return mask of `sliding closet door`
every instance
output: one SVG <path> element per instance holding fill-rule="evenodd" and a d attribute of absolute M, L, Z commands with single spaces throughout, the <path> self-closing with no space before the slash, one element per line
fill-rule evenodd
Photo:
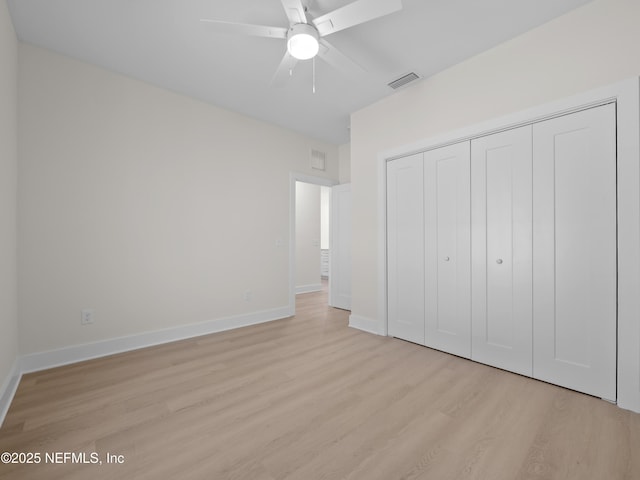
<path fill-rule="evenodd" d="M 471 293 L 470 272 L 470 142 L 464 142 L 424 153 L 425 248 L 425 345 L 467 358 L 471 357 L 471 334 L 470 297 Z"/>
<path fill-rule="evenodd" d="M 611 104 L 536 124 L 534 132 L 534 377 L 611 400 L 616 398 L 616 135 L 615 106 Z"/>
<path fill-rule="evenodd" d="M 471 177 L 472 225 L 472 359 L 525 375 L 532 376 L 532 182 L 531 162 L 532 156 L 531 125 L 472 140 Z"/>
<path fill-rule="evenodd" d="M 389 162 L 387 166 L 387 218 L 388 294 L 388 323 L 389 335 L 424 345 L 424 243 L 423 154 L 417 154 Z"/>

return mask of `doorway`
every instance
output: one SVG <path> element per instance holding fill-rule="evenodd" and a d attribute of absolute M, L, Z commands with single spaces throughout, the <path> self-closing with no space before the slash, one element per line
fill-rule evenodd
<path fill-rule="evenodd" d="M 322 196 L 328 201 L 331 189 L 337 182 L 325 178 L 291 173 L 290 178 L 290 218 L 289 265 L 289 308 L 291 316 L 295 314 L 295 306 L 296 294 L 307 293 L 323 290 L 323 273 L 326 273 L 326 287 L 330 288 L 330 273 L 328 268 L 329 246 L 328 230 L 331 222 L 329 208 L 322 208 Z M 327 258 L 327 268 L 324 268 L 322 253 L 323 249 Z M 325 218 L 326 226 L 322 228 L 322 217 Z M 326 189 L 323 195 L 322 188 Z"/>
<path fill-rule="evenodd" d="M 296 181 L 296 205 L 295 232 L 296 238 L 295 257 L 296 261 L 295 278 L 295 295 L 320 291 L 327 288 L 329 273 L 329 204 L 331 192 L 331 187 Z"/>

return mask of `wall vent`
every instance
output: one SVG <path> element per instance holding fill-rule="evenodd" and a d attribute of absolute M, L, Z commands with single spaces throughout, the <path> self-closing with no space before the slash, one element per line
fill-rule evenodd
<path fill-rule="evenodd" d="M 325 171 L 326 167 L 326 153 L 315 149 L 311 149 L 311 153 L 310 157 L 311 163 L 311 169 Z"/>
<path fill-rule="evenodd" d="M 398 89 L 420 78 L 420 76 L 414 72 L 410 72 L 387 84 L 393 89 Z"/>

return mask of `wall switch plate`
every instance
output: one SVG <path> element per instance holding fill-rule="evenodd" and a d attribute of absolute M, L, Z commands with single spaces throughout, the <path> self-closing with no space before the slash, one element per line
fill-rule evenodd
<path fill-rule="evenodd" d="M 95 313 L 93 309 L 82 309 L 81 312 L 81 325 L 84 325 L 93 324 L 95 319 Z"/>

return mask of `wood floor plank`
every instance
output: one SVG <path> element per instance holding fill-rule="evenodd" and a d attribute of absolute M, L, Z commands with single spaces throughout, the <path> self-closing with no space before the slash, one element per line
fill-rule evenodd
<path fill-rule="evenodd" d="M 298 295 L 296 317 L 102 358 L 24 376 L 0 433 L 0 452 L 96 452 L 103 465 L 41 463 L 37 465 L 0 464 L 0 479 L 135 479 L 316 480 L 324 479 L 375 480 L 425 479 L 448 480 L 633 480 L 640 479 L 640 416 L 594 398 L 403 341 L 367 334 L 347 327 L 348 312 L 327 307 L 326 292 Z M 106 464 L 107 453 L 124 455 L 124 464 Z"/>

